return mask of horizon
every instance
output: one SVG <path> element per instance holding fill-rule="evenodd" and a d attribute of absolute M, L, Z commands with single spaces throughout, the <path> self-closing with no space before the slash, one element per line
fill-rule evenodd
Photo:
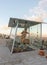
<path fill-rule="evenodd" d="M 2 30 L 0 33 L 3 34 L 10 35 L 11 27 L 4 27 L 6 26 L 2 27 L 1 28 L 0 30 Z M 47 37 L 47 24 L 43 24 L 42 27 L 42 37 Z M 35 27 L 34 30 L 30 31 L 30 35 L 34 34 L 35 35 L 37 35 L 36 31 L 37 31 L 37 29 Z M 18 31 L 17 34 L 17 35 L 21 35 L 22 30 L 20 29 L 16 30 Z M 40 36 L 40 31 L 38 30 L 38 32 Z M 39 29 L 41 28 L 37 28 Z M 35 33 L 33 32 L 35 31 Z M 43 29 L 44 29 L 44 30 L 43 31 Z M 28 32 L 29 32 L 29 31 L 28 30 Z M 13 31 L 13 33 L 14 33 L 14 32 Z M 36 30 L 35 30 L 35 29 L 36 29 Z"/>

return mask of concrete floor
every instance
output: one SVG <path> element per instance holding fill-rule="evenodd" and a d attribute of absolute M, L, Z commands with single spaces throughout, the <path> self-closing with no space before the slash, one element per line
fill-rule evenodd
<path fill-rule="evenodd" d="M 0 52 L 1 52 L 0 55 L 0 65 L 47 65 L 47 58 L 46 60 L 45 56 L 42 56 L 38 55 L 38 50 L 26 52 L 18 53 L 12 54 L 10 53 L 8 48 L 6 47 L 0 47 Z M 1 51 L 2 50 L 2 53 Z M 45 52 L 46 52 L 46 51 L 45 50 Z"/>
<path fill-rule="evenodd" d="M 1 46 L 0 44 L 0 65 L 47 65 L 47 58 L 46 60 L 45 56 L 42 56 L 38 55 L 38 50 L 26 52 L 19 53 L 11 54 L 7 46 L 6 48 L 4 42 L 1 43 L 0 41 Z M 46 53 L 47 55 L 47 50 L 45 51 Z"/>

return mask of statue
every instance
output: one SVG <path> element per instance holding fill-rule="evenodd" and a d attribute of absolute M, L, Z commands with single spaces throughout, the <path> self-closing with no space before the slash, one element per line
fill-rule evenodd
<path fill-rule="evenodd" d="M 26 27 L 23 32 L 22 30 L 22 32 L 21 35 L 22 33 L 21 38 L 21 42 L 24 43 L 29 43 L 29 39 L 26 39 L 27 34 L 29 34 L 27 31 Z"/>

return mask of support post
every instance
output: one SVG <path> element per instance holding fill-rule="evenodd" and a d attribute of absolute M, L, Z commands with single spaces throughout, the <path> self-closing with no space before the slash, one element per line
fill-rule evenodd
<path fill-rule="evenodd" d="M 13 42 L 11 53 L 12 54 L 14 47 L 16 35 L 17 33 L 18 23 L 17 21 L 17 25 L 15 29 L 15 36 Z"/>
<path fill-rule="evenodd" d="M 28 44 L 31 44 L 30 37 L 30 26 L 29 29 L 29 41 L 30 43 Z"/>
<path fill-rule="evenodd" d="M 40 25 L 40 38 L 41 48 L 42 46 L 42 22 Z"/>
<path fill-rule="evenodd" d="M 11 36 L 12 28 L 11 26 L 10 36 Z"/>

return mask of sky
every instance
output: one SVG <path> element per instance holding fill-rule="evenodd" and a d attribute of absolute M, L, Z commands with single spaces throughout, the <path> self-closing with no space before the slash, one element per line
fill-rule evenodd
<path fill-rule="evenodd" d="M 47 0 L 0 0 L 0 32 L 3 33 L 8 33 L 9 31 L 8 25 L 9 21 L 9 19 L 10 17 L 19 18 L 33 20 L 43 22 L 47 22 Z"/>

